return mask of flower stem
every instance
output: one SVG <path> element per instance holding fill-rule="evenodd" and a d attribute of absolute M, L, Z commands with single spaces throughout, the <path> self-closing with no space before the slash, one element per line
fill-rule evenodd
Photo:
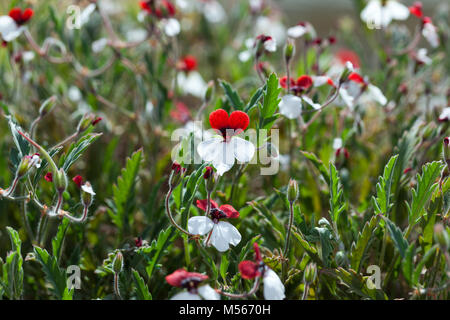
<path fill-rule="evenodd" d="M 185 230 L 180 226 L 177 224 L 172 215 L 169 202 L 171 194 L 172 194 L 173 190 L 170 188 L 166 196 L 165 201 L 166 212 L 169 219 L 172 225 L 180 231 L 185 234 L 189 236 L 194 236 L 194 234 L 192 234 Z"/>
<path fill-rule="evenodd" d="M 260 283 L 260 276 L 259 276 L 257 277 L 256 278 L 254 284 L 250 291 L 246 293 L 236 294 L 224 292 L 222 290 L 218 289 L 217 292 L 222 295 L 232 298 L 245 298 L 252 295 L 258 290 Z"/>
<path fill-rule="evenodd" d="M 285 243 L 285 247 L 283 253 L 283 257 L 286 257 L 288 253 L 290 238 L 293 221 L 294 214 L 293 209 L 293 202 L 290 202 L 289 205 L 290 212 L 289 221 Z"/>

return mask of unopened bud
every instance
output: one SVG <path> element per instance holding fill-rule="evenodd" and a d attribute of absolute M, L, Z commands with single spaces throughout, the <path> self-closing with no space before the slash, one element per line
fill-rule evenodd
<path fill-rule="evenodd" d="M 68 185 L 68 181 L 67 176 L 65 172 L 61 167 L 57 172 L 55 172 L 53 176 L 53 180 L 55 187 L 59 194 L 61 194 L 66 190 Z"/>
<path fill-rule="evenodd" d="M 38 154 L 35 154 L 31 156 L 28 155 L 22 158 L 17 170 L 17 177 L 20 178 L 26 175 L 29 171 L 34 166 L 38 168 L 40 167 L 41 160 Z"/>
<path fill-rule="evenodd" d="M 213 96 L 214 90 L 214 81 L 212 80 L 208 82 L 207 87 L 205 92 L 204 101 L 206 103 L 210 102 Z"/>
<path fill-rule="evenodd" d="M 307 265 L 304 272 L 304 280 L 305 282 L 310 284 L 314 282 L 317 277 L 317 267 L 315 263 L 311 263 Z"/>
<path fill-rule="evenodd" d="M 290 179 L 288 186 L 287 193 L 287 198 L 290 203 L 292 203 L 298 199 L 299 195 L 299 189 L 297 181 L 293 179 Z"/>
<path fill-rule="evenodd" d="M 117 274 L 121 272 L 123 268 L 123 256 L 121 252 L 119 250 L 116 255 L 113 261 L 113 272 Z"/>
<path fill-rule="evenodd" d="M 181 165 L 176 162 L 175 161 L 172 165 L 172 171 L 169 180 L 169 187 L 172 189 L 176 187 L 182 180 L 184 173 L 186 169 L 182 167 L 181 166 Z"/>
<path fill-rule="evenodd" d="M 217 174 L 214 172 L 212 167 L 206 167 L 206 170 L 204 175 L 205 183 L 205 187 L 207 192 L 211 192 L 213 191 L 217 181 Z"/>
<path fill-rule="evenodd" d="M 446 252 L 450 247 L 450 241 L 449 236 L 447 231 L 442 224 L 439 223 L 434 226 L 434 238 L 435 240 L 439 245 L 441 247 L 442 251 Z"/>
<path fill-rule="evenodd" d="M 81 197 L 83 205 L 83 206 L 88 207 L 92 204 L 94 197 L 96 194 L 93 189 L 90 183 L 88 182 L 85 183 L 85 184 L 81 186 Z"/>
<path fill-rule="evenodd" d="M 82 118 L 79 123 L 77 127 L 77 132 L 80 133 L 86 130 L 92 123 L 95 119 L 95 115 L 91 113 L 86 113 Z"/>
<path fill-rule="evenodd" d="M 284 56 L 287 63 L 289 63 L 293 56 L 294 56 L 295 52 L 295 46 L 293 42 L 289 40 L 288 41 L 285 46 L 284 51 Z"/>
<path fill-rule="evenodd" d="M 51 96 L 51 97 L 44 101 L 41 106 L 39 110 L 39 113 L 41 117 L 45 116 L 47 114 L 52 110 L 57 100 L 57 97 L 55 96 Z"/>

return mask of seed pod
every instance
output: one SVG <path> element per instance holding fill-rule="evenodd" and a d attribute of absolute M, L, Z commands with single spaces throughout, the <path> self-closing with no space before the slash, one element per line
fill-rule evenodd
<path fill-rule="evenodd" d="M 286 63 L 289 63 L 293 56 L 294 56 L 295 52 L 295 46 L 293 42 L 289 40 L 286 44 L 284 50 L 284 55 Z"/>
<path fill-rule="evenodd" d="M 172 172 L 169 178 L 169 187 L 172 189 L 176 187 L 182 180 L 184 173 L 186 169 L 182 167 L 181 166 L 181 165 L 176 162 L 175 161 L 172 165 Z"/>
<path fill-rule="evenodd" d="M 39 155 L 36 154 L 31 156 L 27 155 L 28 156 L 23 157 L 18 167 L 17 172 L 16 174 L 18 178 L 20 178 L 26 175 L 33 166 L 36 166 L 38 169 L 40 166 L 40 160 L 41 162 Z"/>
<path fill-rule="evenodd" d="M 77 128 L 77 132 L 80 133 L 86 130 L 91 124 L 95 119 L 95 115 L 91 113 L 86 113 L 82 118 L 78 124 Z"/>
<path fill-rule="evenodd" d="M 208 82 L 207 87 L 204 98 L 204 102 L 206 103 L 210 102 L 213 96 L 214 90 L 214 81 L 212 80 Z"/>
<path fill-rule="evenodd" d="M 450 170 L 450 137 L 445 137 L 443 141 L 443 150 L 444 160 L 449 168 Z"/>
<path fill-rule="evenodd" d="M 121 252 L 119 251 L 116 255 L 113 261 L 113 272 L 117 274 L 121 272 L 123 268 L 123 256 Z"/>
<path fill-rule="evenodd" d="M 81 188 L 81 198 L 82 202 L 85 207 L 90 207 L 91 203 L 92 204 L 95 194 L 96 194 L 93 189 L 90 183 L 88 182 L 86 182 Z"/>
<path fill-rule="evenodd" d="M 287 193 L 287 198 L 290 203 L 292 203 L 298 199 L 299 195 L 299 189 L 297 181 L 293 179 L 290 179 L 288 186 Z"/>
<path fill-rule="evenodd" d="M 57 100 L 57 97 L 55 96 L 51 96 L 51 97 L 44 101 L 41 106 L 39 110 L 40 117 L 43 117 L 50 112 L 53 108 Z"/>

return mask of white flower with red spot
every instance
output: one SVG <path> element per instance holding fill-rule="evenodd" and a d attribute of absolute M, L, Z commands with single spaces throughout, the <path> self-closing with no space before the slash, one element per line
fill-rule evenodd
<path fill-rule="evenodd" d="M 419 50 L 418 48 L 416 55 L 415 53 L 415 58 L 417 61 L 419 63 L 428 65 L 432 63 L 432 59 L 431 58 L 427 56 L 427 49 L 425 48 L 420 48 Z"/>
<path fill-rule="evenodd" d="M 313 78 L 307 75 L 302 75 L 296 80 L 290 78 L 290 90 L 295 94 L 288 94 L 282 97 L 281 101 L 279 105 L 280 113 L 281 114 L 289 119 L 294 119 L 299 117 L 302 111 L 302 101 L 308 104 L 316 110 L 321 108 L 321 105 L 313 102 L 313 100 L 304 94 L 307 90 L 313 86 Z M 287 78 L 283 76 L 280 80 L 280 84 L 283 88 L 287 88 Z"/>
<path fill-rule="evenodd" d="M 351 72 L 347 79 L 358 85 L 359 89 L 354 95 L 350 93 L 352 91 L 350 86 L 344 87 L 340 89 L 340 96 L 349 107 L 352 108 L 354 107 L 354 101 L 357 96 L 360 96 L 361 101 L 365 103 L 369 103 L 374 101 L 382 105 L 384 105 L 388 102 L 387 99 L 379 88 L 369 82 L 356 72 Z"/>
<path fill-rule="evenodd" d="M 184 269 L 179 269 L 174 272 L 166 277 L 166 281 L 172 286 L 180 288 L 186 289 L 186 291 L 181 292 L 173 296 L 170 300 L 220 300 L 220 296 L 210 285 L 201 284 L 210 277 L 201 273 L 189 272 Z"/>
<path fill-rule="evenodd" d="M 392 20 L 406 20 L 408 17 L 410 12 L 408 8 L 404 5 L 394 0 L 370 0 L 365 8 L 361 12 L 360 16 L 363 21 L 367 23 L 371 27 L 382 27 L 384 28 L 388 26 Z"/>
<path fill-rule="evenodd" d="M 446 109 L 445 107 L 439 116 L 439 121 L 442 122 L 446 122 L 450 120 L 450 107 L 446 107 Z"/>
<path fill-rule="evenodd" d="M 316 33 L 314 27 L 308 22 L 299 22 L 298 24 L 294 26 L 287 29 L 287 36 L 291 38 L 299 38 L 305 35 L 309 35 L 312 39 L 316 37 Z"/>
<path fill-rule="evenodd" d="M 283 300 L 285 297 L 285 288 L 283 284 L 278 276 L 274 271 L 264 264 L 261 255 L 258 244 L 255 241 L 254 245 L 255 255 L 255 261 L 250 261 L 248 260 L 240 262 L 238 267 L 240 271 L 242 278 L 247 279 L 254 279 L 258 277 L 263 277 L 263 292 L 265 300 Z"/>
<path fill-rule="evenodd" d="M 241 133 L 248 127 L 250 119 L 246 113 L 241 111 L 234 111 L 229 115 L 224 109 L 218 109 L 210 114 L 209 121 L 212 128 L 216 130 L 217 135 L 200 143 L 197 148 L 197 152 L 204 161 L 211 162 L 214 167 L 217 171 L 219 175 L 222 175 L 233 167 L 236 160 L 242 163 L 248 162 L 253 158 L 255 151 L 255 146 L 250 142 L 237 136 Z"/>
<path fill-rule="evenodd" d="M 422 21 L 423 25 L 422 30 L 422 34 L 432 47 L 435 48 L 439 46 L 440 42 L 438 33 L 436 28 L 429 17 L 424 17 Z"/>
<path fill-rule="evenodd" d="M 238 218 L 240 213 L 230 205 L 223 205 L 219 207 L 215 201 L 211 200 L 210 203 L 211 208 L 209 214 L 211 218 L 204 216 L 197 216 L 191 217 L 188 221 L 188 230 L 191 234 L 198 235 L 207 235 L 205 242 L 205 246 L 213 245 L 218 251 L 222 252 L 227 251 L 230 247 L 230 245 L 236 246 L 241 240 L 241 235 L 237 229 L 230 223 L 225 221 L 220 221 L 223 219 Z M 206 212 L 207 208 L 207 200 L 197 200 L 197 207 Z"/>
<path fill-rule="evenodd" d="M 11 41 L 15 39 L 20 36 L 25 29 L 24 25 L 30 20 L 34 13 L 32 9 L 28 8 L 24 10 L 17 8 L 13 8 L 9 13 L 9 14 L 4 16 L 0 16 L 0 34 L 3 40 L 7 42 Z"/>

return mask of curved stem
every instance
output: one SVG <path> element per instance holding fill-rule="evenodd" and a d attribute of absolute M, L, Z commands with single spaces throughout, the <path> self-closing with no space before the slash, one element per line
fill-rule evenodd
<path fill-rule="evenodd" d="M 119 273 L 114 273 L 114 292 L 119 299 L 122 300 L 121 293 L 120 295 L 119 280 Z"/>
<path fill-rule="evenodd" d="M 256 277 L 256 278 L 253 286 L 249 292 L 240 294 L 236 294 L 224 292 L 219 289 L 216 291 L 220 294 L 231 298 L 245 298 L 252 295 L 258 290 L 260 283 L 260 276 Z"/>
<path fill-rule="evenodd" d="M 169 203 L 170 197 L 173 191 L 174 190 L 170 189 L 169 190 L 166 196 L 165 201 L 166 212 L 169 219 L 172 225 L 180 231 L 185 234 L 189 236 L 195 236 L 195 235 L 190 233 L 177 224 L 173 217 L 170 209 L 170 205 Z"/>
<path fill-rule="evenodd" d="M 82 216 L 78 217 L 79 218 L 71 216 L 68 212 L 64 212 L 63 215 L 71 221 L 77 223 L 82 223 L 86 221 L 88 215 L 89 207 L 85 206 L 83 208 L 83 212 Z"/>
<path fill-rule="evenodd" d="M 291 232 L 293 221 L 294 214 L 293 209 L 293 203 L 291 200 L 290 205 L 290 212 L 289 221 L 286 238 L 284 251 L 283 252 L 283 257 L 286 257 L 288 252 L 290 239 Z"/>

